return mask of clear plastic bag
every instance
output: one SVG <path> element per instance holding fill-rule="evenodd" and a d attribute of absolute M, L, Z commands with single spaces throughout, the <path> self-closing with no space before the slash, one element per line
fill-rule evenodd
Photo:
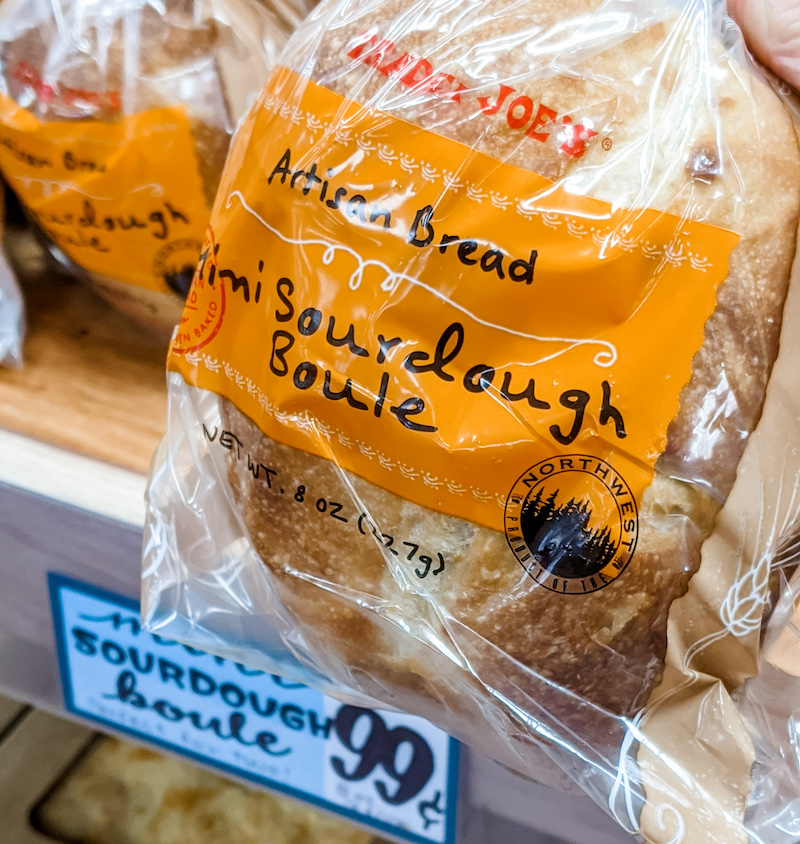
<path fill-rule="evenodd" d="M 164 4 L 143 0 L 121 3 L 111 0 L 12 0 L 0 9 L 0 169 L 29 212 L 56 260 L 89 281 L 116 305 L 168 336 L 179 318 L 231 138 L 237 124 L 264 83 L 299 14 L 293 3 L 282 3 L 277 12 L 252 0 L 171 0 Z"/>
<path fill-rule="evenodd" d="M 555 783 L 565 773 L 630 830 L 653 842 L 746 842 L 754 737 L 731 694 L 758 671 L 760 634 L 780 532 L 761 525 L 795 523 L 799 449 L 790 430 L 797 314 L 787 305 L 800 213 L 800 160 L 791 109 L 747 56 L 739 33 L 718 3 L 610 0 L 324 3 L 304 22 L 244 125 L 226 166 L 188 304 L 169 356 L 170 423 L 149 484 L 142 613 L 150 629 L 269 670 L 311 673 L 312 682 L 420 714 L 511 767 Z"/>
<path fill-rule="evenodd" d="M 25 316 L 23 299 L 12 268 L 7 259 L 4 248 L 0 242 L 0 365 L 18 369 L 22 364 L 22 345 L 25 333 Z M 4 226 L 4 209 L 0 207 L 0 240 L 1 242 Z"/>

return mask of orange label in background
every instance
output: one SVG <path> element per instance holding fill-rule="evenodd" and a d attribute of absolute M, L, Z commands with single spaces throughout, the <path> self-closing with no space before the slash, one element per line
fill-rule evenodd
<path fill-rule="evenodd" d="M 239 134 L 226 168 L 201 262 L 168 362 L 187 382 L 226 396 L 275 440 L 334 461 L 349 470 L 418 504 L 506 532 L 510 550 L 538 583 L 557 592 L 592 592 L 614 580 L 635 554 L 638 502 L 651 477 L 716 298 L 737 235 L 653 210 L 630 211 L 564 192 L 548 180 L 341 97 L 284 69 L 275 74 Z M 553 527 L 569 523 L 568 535 L 553 535 Z"/>
<path fill-rule="evenodd" d="M 180 277 L 193 270 L 209 218 L 188 121 L 181 108 L 162 108 L 124 117 L 114 124 L 95 121 L 43 122 L 0 94 L 0 171 L 49 237 L 76 264 L 86 270 L 157 291 L 181 288 Z"/>

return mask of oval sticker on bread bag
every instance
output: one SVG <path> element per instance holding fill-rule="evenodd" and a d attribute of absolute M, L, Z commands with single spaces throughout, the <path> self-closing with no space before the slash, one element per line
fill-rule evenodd
<path fill-rule="evenodd" d="M 202 247 L 198 249 L 200 257 L 186 301 L 181 319 L 173 338 L 173 350 L 181 354 L 197 352 L 209 344 L 220 330 L 225 314 L 225 289 L 221 279 L 217 280 L 217 270 L 216 257 L 218 250 L 214 237 L 213 230 L 209 227 Z"/>
<path fill-rule="evenodd" d="M 337 466 L 418 505 L 505 533 L 515 556 L 535 582 L 559 594 L 589 594 L 614 582 L 630 562 L 636 547 L 636 515 L 698 351 L 737 234 L 653 209 L 625 209 L 568 191 L 538 174 L 497 160 L 474 149 L 343 97 L 283 68 L 274 75 L 234 142 L 212 216 L 214 260 L 201 263 L 167 364 L 189 383 L 230 399 L 272 441 L 333 461 Z M 224 320 L 211 319 L 206 311 L 224 296 Z"/>
<path fill-rule="evenodd" d="M 584 594 L 597 591 L 615 580 L 624 570 L 633 556 L 638 536 L 638 509 L 632 492 L 620 474 L 606 461 L 589 455 L 571 454 L 544 460 L 521 475 L 509 494 L 505 510 L 505 533 L 510 548 L 529 576 L 538 584 L 554 592 L 568 594 Z"/>

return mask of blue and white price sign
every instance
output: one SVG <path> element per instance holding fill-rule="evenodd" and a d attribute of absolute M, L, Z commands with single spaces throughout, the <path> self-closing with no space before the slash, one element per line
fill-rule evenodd
<path fill-rule="evenodd" d="M 237 776 L 335 811 L 370 827 L 421 844 L 454 844 L 458 746 L 455 741 L 420 717 L 345 705 L 310 688 L 174 642 L 141 629 L 137 603 L 60 575 L 50 574 L 50 590 L 65 703 L 69 711 L 113 730 L 122 731 Z"/>

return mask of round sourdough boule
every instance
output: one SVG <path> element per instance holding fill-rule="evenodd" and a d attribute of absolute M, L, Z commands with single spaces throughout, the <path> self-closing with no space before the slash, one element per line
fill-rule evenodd
<path fill-rule="evenodd" d="M 385 700 L 431 699 L 458 713 L 468 707 L 465 696 L 506 698 L 526 712 L 546 711 L 569 727 L 593 720 L 592 705 L 618 716 L 638 712 L 663 671 L 667 613 L 699 566 L 701 548 L 732 485 L 748 438 L 758 420 L 777 345 L 800 213 L 800 154 L 792 122 L 781 101 L 735 50 L 692 42 L 705 37 L 706 29 L 673 12 L 621 35 L 591 37 L 601 3 L 582 0 L 424 4 L 396 0 L 366 5 L 337 16 L 333 10 L 313 38 L 300 35 L 290 46 L 287 58 L 331 90 L 448 137 L 514 165 L 569 183 L 569 188 L 623 207 L 650 207 L 732 230 L 740 235 L 712 315 L 651 484 L 640 503 L 640 535 L 632 563 L 610 586 L 589 595 L 564 597 L 538 587 L 512 556 L 502 533 L 413 504 L 326 461 L 268 440 L 250 420 L 223 399 L 223 419 L 255 461 L 278 466 L 289 484 L 311 477 L 336 500 L 353 500 L 386 532 L 444 552 L 449 566 L 442 576 L 419 582 L 360 535 L 310 530 L 291 503 L 268 495 L 241 464 L 231 463 L 230 479 L 237 508 L 288 609 L 328 666 Z M 546 143 L 525 143 L 501 121 L 486 125 L 439 99 L 408 92 L 372 67 L 346 57 L 355 39 L 367 31 L 395 41 L 397 54 L 422 56 L 488 92 L 507 79 L 535 101 L 591 120 L 612 151 L 592 143 L 580 159 L 562 154 L 554 133 Z"/>
<path fill-rule="evenodd" d="M 267 77 L 289 33 L 288 25 L 252 0 L 226 0 L 224 5 L 206 0 L 169 0 L 162 7 L 139 0 L 127 5 L 108 0 L 82 9 L 78 32 L 74 32 L 73 2 L 67 2 L 60 25 L 53 12 L 28 23 L 22 13 L 9 12 L 7 25 L 15 24 L 21 31 L 0 36 L 0 65 L 4 78 L 0 90 L 43 122 L 93 121 L 115 123 L 124 116 L 170 106 L 183 106 L 189 124 L 197 162 L 180 162 L 180 166 L 197 167 L 209 216 L 236 123 Z M 125 282 L 125 267 L 117 278 L 82 270 L 42 233 L 42 238 L 60 263 L 93 282 L 96 290 L 118 308 L 168 339 L 180 317 L 192 275 L 188 268 L 176 279 L 165 279 L 164 290 L 152 290 Z M 21 65 L 46 78 L 54 94 L 39 96 L 27 75 L 13 73 Z M 147 163 L 131 161 L 131 172 L 146 172 Z M 59 90 L 90 92 L 84 96 L 59 96 Z"/>

